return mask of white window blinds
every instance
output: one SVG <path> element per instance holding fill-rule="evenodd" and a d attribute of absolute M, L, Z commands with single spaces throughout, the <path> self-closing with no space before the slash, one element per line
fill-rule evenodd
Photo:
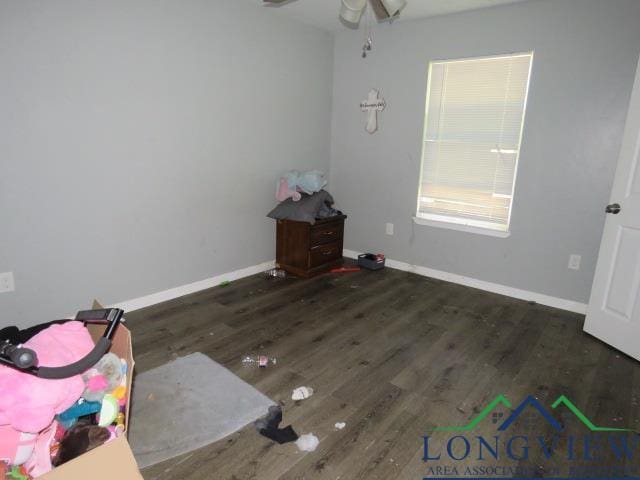
<path fill-rule="evenodd" d="M 531 53 L 457 60 L 430 62 L 422 164 L 417 213 L 419 218 L 449 222 L 477 227 L 508 231 L 511 207 L 522 132 L 532 57 Z"/>

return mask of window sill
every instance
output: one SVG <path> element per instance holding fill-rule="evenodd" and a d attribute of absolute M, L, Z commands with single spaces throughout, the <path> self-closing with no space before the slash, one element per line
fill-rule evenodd
<path fill-rule="evenodd" d="M 501 238 L 508 238 L 512 234 L 508 231 L 503 231 L 484 228 L 458 223 L 436 220 L 432 220 L 414 216 L 413 219 L 416 224 L 460 231 L 471 233 L 479 234 Z"/>

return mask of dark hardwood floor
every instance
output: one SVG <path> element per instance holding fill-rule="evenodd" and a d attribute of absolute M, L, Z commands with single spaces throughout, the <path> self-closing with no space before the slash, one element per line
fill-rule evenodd
<path fill-rule="evenodd" d="M 491 439 L 497 434 L 493 414 L 502 413 L 501 422 L 530 394 L 549 410 L 554 400 L 564 394 L 596 425 L 640 429 L 640 365 L 582 332 L 583 316 L 387 268 L 383 271 L 324 275 L 310 280 L 270 279 L 258 275 L 128 314 L 127 319 L 133 333 L 137 373 L 196 351 L 205 353 L 284 406 L 284 425 L 291 424 L 299 434 L 313 432 L 321 441 L 315 453 L 300 453 L 294 444 L 277 445 L 262 437 L 250 426 L 217 443 L 143 470 L 144 479 L 420 479 L 438 474 L 431 466 L 458 466 L 458 476 L 465 476 L 460 468 L 476 465 L 500 465 L 535 469 L 531 476 L 569 476 L 552 470 L 582 463 L 567 459 L 568 443 L 562 439 L 556 449 L 564 453 L 547 460 L 542 449 L 530 448 L 529 459 L 507 458 L 502 450 L 500 460 L 478 461 L 476 444 L 466 460 L 423 461 L 425 435 L 431 435 L 431 455 L 447 453 L 444 444 L 451 436 L 466 434 L 471 440 L 480 435 Z M 512 402 L 512 408 L 495 409 L 470 432 L 433 432 L 435 427 L 466 425 L 500 393 Z M 522 417 L 511 428 L 520 435 L 531 431 L 551 442 L 553 431 L 539 416 L 535 423 Z M 277 358 L 277 365 L 264 369 L 242 366 L 241 357 L 247 354 L 266 354 Z M 315 395 L 297 403 L 290 399 L 293 387 L 313 386 Z M 565 415 L 560 420 L 577 434 L 584 435 L 584 425 Z M 600 464 L 615 463 L 613 456 L 603 451 Z M 455 443 L 454 453 L 461 456 L 462 441 Z M 347 427 L 337 431 L 333 424 L 344 421 Z M 638 465 L 640 452 L 626 466 Z"/>

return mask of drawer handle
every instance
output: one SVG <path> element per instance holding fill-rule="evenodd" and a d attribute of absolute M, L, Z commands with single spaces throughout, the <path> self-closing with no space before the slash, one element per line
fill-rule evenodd
<path fill-rule="evenodd" d="M 323 252 L 323 255 L 326 256 L 332 255 L 333 251 L 331 250 L 329 251 Z"/>
<path fill-rule="evenodd" d="M 335 234 L 335 232 L 333 231 L 326 231 L 322 233 L 325 235 L 330 236 Z"/>

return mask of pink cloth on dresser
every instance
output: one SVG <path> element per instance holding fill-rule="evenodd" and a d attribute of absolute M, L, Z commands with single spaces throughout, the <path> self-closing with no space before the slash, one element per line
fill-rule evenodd
<path fill-rule="evenodd" d="M 55 415 L 66 410 L 79 399 L 85 388 L 84 382 L 80 375 L 60 380 L 47 380 L 4 366 L 0 367 L 0 425 L 10 425 L 17 430 L 24 432 L 37 433 L 49 426 Z M 50 367 L 63 366 L 74 362 L 83 357 L 93 349 L 94 345 L 89 333 L 82 323 L 73 321 L 62 324 L 53 325 L 34 336 L 23 345 L 37 352 L 39 365 Z"/>
<path fill-rule="evenodd" d="M 278 187 L 276 193 L 276 199 L 281 202 L 291 197 L 295 201 L 299 201 L 301 198 L 301 193 L 297 190 L 290 190 L 288 184 L 287 179 L 283 177 L 279 179 Z"/>

